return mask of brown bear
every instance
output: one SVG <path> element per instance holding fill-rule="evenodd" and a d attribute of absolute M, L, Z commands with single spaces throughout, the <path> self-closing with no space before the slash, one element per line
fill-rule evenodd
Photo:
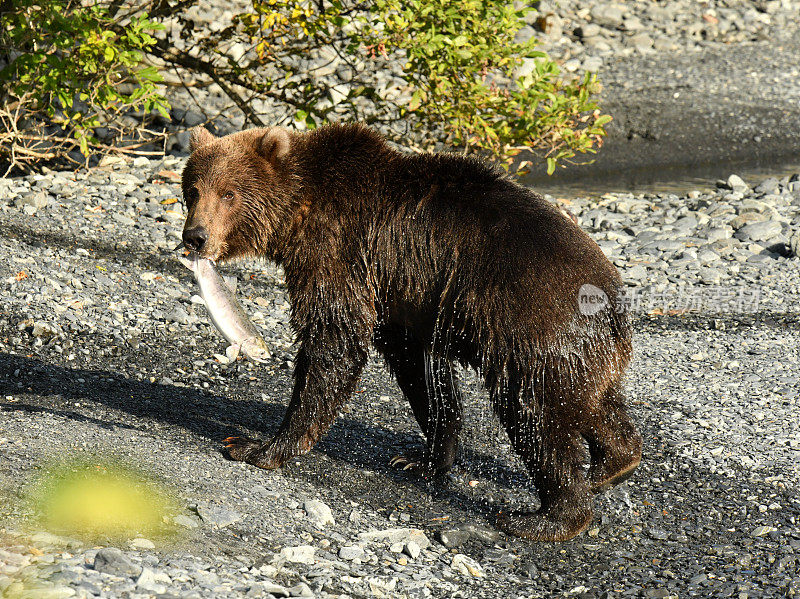
<path fill-rule="evenodd" d="M 620 277 L 599 248 L 580 228 L 543 197 L 515 183 L 501 169 L 480 159 L 459 154 L 406 154 L 391 148 L 379 134 L 361 125 L 334 125 L 299 134 L 279 127 L 248 130 L 217 139 L 202 127 L 192 133 L 192 152 L 181 180 L 188 211 L 183 237 L 186 246 L 215 261 L 264 256 L 283 266 L 292 306 L 291 322 L 299 343 L 292 398 L 275 438 L 265 442 L 238 437 L 226 439 L 229 456 L 270 470 L 311 449 L 329 427 L 354 390 L 372 345 L 384 356 L 428 441 L 419 459 L 401 458 L 393 461 L 429 477 L 447 471 L 455 460 L 463 409 L 452 364 L 474 367 L 486 384 L 494 410 L 536 485 L 542 504 L 537 512 L 501 514 L 497 526 L 511 534 L 543 541 L 567 540 L 584 530 L 592 519 L 591 495 L 627 478 L 639 464 L 642 440 L 626 413 L 621 381 L 632 351 L 628 315 L 620 306 Z M 600 303 L 582 306 L 582 289 L 593 289 Z M 584 476 L 584 439 L 591 457 L 588 475 Z"/>

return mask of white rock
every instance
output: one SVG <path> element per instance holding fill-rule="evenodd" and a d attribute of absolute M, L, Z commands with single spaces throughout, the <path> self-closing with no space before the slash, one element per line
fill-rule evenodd
<path fill-rule="evenodd" d="M 431 545 L 430 541 L 424 533 L 420 529 L 410 528 L 394 528 L 381 531 L 372 531 L 357 534 L 360 540 L 369 542 L 380 541 L 391 543 L 396 543 L 400 542 L 405 543 L 412 541 L 416 542 L 421 549 L 426 549 Z"/>
<path fill-rule="evenodd" d="M 157 581 L 154 573 L 151 569 L 144 567 L 141 573 L 136 580 L 136 584 L 138 588 L 149 593 L 158 594 L 166 593 L 166 586 Z"/>
<path fill-rule="evenodd" d="M 373 596 L 381 597 L 386 596 L 395 596 L 394 592 L 398 581 L 397 577 L 368 576 L 364 579 L 369 586 L 372 597 Z"/>
<path fill-rule="evenodd" d="M 465 576 L 480 577 L 485 577 L 485 573 L 479 563 L 470 557 L 463 554 L 456 554 L 453 558 L 450 567 L 459 572 Z"/>
<path fill-rule="evenodd" d="M 728 186 L 735 192 L 743 192 L 749 190 L 749 186 L 745 183 L 743 179 L 737 175 L 733 174 L 727 179 Z"/>
<path fill-rule="evenodd" d="M 232 45 L 228 51 L 228 55 L 232 58 L 234 62 L 239 62 L 246 53 L 246 48 L 241 42 L 237 42 Z"/>
<path fill-rule="evenodd" d="M 285 547 L 280 551 L 278 558 L 291 562 L 296 563 L 315 564 L 315 547 L 307 545 L 301 545 L 303 546 Z"/>
<path fill-rule="evenodd" d="M 42 321 L 38 321 L 33 325 L 32 335 L 35 337 L 51 337 L 57 335 L 58 331 L 55 327 L 48 323 Z"/>
<path fill-rule="evenodd" d="M 329 94 L 331 102 L 334 106 L 338 104 L 347 99 L 350 90 L 349 87 L 343 84 L 333 85 L 329 90 Z"/>
<path fill-rule="evenodd" d="M 414 541 L 410 541 L 405 544 L 404 551 L 407 555 L 413 559 L 417 559 L 421 553 L 421 549 L 419 545 Z"/>
<path fill-rule="evenodd" d="M 287 589 L 291 597 L 312 598 L 315 596 L 313 592 L 309 586 L 305 583 L 301 582 L 301 583 Z"/>
<path fill-rule="evenodd" d="M 148 550 L 151 549 L 155 549 L 155 544 L 151 540 L 144 538 L 135 538 L 129 541 L 129 546 L 133 549 L 141 550 L 144 549 Z"/>
<path fill-rule="evenodd" d="M 304 503 L 304 509 L 309 519 L 316 524 L 321 527 L 329 525 L 335 525 L 335 520 L 329 506 L 323 502 L 318 500 L 309 500 Z"/>

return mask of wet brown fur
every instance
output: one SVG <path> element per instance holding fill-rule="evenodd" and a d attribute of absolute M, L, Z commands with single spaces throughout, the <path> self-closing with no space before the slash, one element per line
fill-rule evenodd
<path fill-rule="evenodd" d="M 641 440 L 626 413 L 621 381 L 632 351 L 627 314 L 610 308 L 588 317 L 578 310 L 578 291 L 586 282 L 603 290 L 614 306 L 621 284 L 617 271 L 588 236 L 541 196 L 512 182 L 501 170 L 482 160 L 455 154 L 403 154 L 389 147 L 379 135 L 362 125 L 338 125 L 298 134 L 278 128 L 249 130 L 219 139 L 200 129 L 193 136 L 193 151 L 182 178 L 188 209 L 186 228 L 205 226 L 210 234 L 204 253 L 219 260 L 264 255 L 283 266 L 293 309 L 291 319 L 300 347 L 296 362 L 294 391 L 278 435 L 267 443 L 238 438 L 229 445 L 230 456 L 270 469 L 311 448 L 330 426 L 341 407 L 352 394 L 372 344 L 384 355 L 427 438 L 426 453 L 416 466 L 428 475 L 447 471 L 455 458 L 463 408 L 451 364 L 457 361 L 478 371 L 485 381 L 495 411 L 537 485 L 542 505 L 538 512 L 500 516 L 499 525 L 512 534 L 540 540 L 566 540 L 584 529 L 592 518 L 591 491 L 601 490 L 629 475 L 640 460 Z M 588 442 L 591 461 L 588 481 L 583 473 L 583 439 Z"/>

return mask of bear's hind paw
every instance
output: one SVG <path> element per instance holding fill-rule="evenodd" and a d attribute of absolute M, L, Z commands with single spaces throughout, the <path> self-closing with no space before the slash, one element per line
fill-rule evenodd
<path fill-rule="evenodd" d="M 552 514 L 537 512 L 513 512 L 498 514 L 497 525 L 506 534 L 535 541 L 546 542 L 560 542 L 570 540 L 586 529 L 592 521 L 592 509 L 585 509 L 572 514 L 568 517 L 561 517 L 555 518 Z"/>

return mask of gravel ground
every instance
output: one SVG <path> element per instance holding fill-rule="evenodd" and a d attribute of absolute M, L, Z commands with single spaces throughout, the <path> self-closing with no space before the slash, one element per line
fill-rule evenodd
<path fill-rule="evenodd" d="M 161 162 L 136 161 L 80 174 L 52 172 L 0 182 L 0 354 L 0 489 L 5 527 L 0 544 L 0 590 L 13 597 L 122 596 L 401 596 L 416 597 L 681 596 L 790 597 L 800 594 L 800 500 L 800 425 L 798 418 L 800 259 L 800 179 L 758 181 L 755 190 L 734 176 L 712 191 L 681 196 L 616 194 L 564 202 L 622 271 L 636 315 L 636 354 L 627 385 L 633 413 L 645 436 L 645 461 L 631 481 L 596 499 L 597 520 L 588 532 L 565 544 L 532 544 L 498 534 L 491 524 L 498 509 L 536 504 L 534 488 L 513 456 L 473 374 L 462 372 L 468 407 L 463 455 L 453 473 L 441 482 L 426 484 L 387 467 L 391 456 L 420 442 L 416 426 L 398 390 L 377 360 L 372 360 L 358 393 L 327 437 L 312 452 L 279 471 L 266 472 L 222 458 L 220 440 L 231 434 L 268 434 L 276 429 L 289 394 L 293 352 L 282 273 L 270 266 L 247 264 L 225 270 L 238 276 L 243 304 L 262 330 L 275 355 L 269 364 L 225 363 L 224 346 L 195 300 L 191 275 L 167 251 L 177 243 L 182 220 L 176 180 L 181 163 L 171 157 Z M 184 531 L 181 540 L 132 539 L 117 550 L 33 531 L 24 497 L 47 459 L 73 454 L 113 456 L 145 469 L 181 497 L 171 522 Z"/>

